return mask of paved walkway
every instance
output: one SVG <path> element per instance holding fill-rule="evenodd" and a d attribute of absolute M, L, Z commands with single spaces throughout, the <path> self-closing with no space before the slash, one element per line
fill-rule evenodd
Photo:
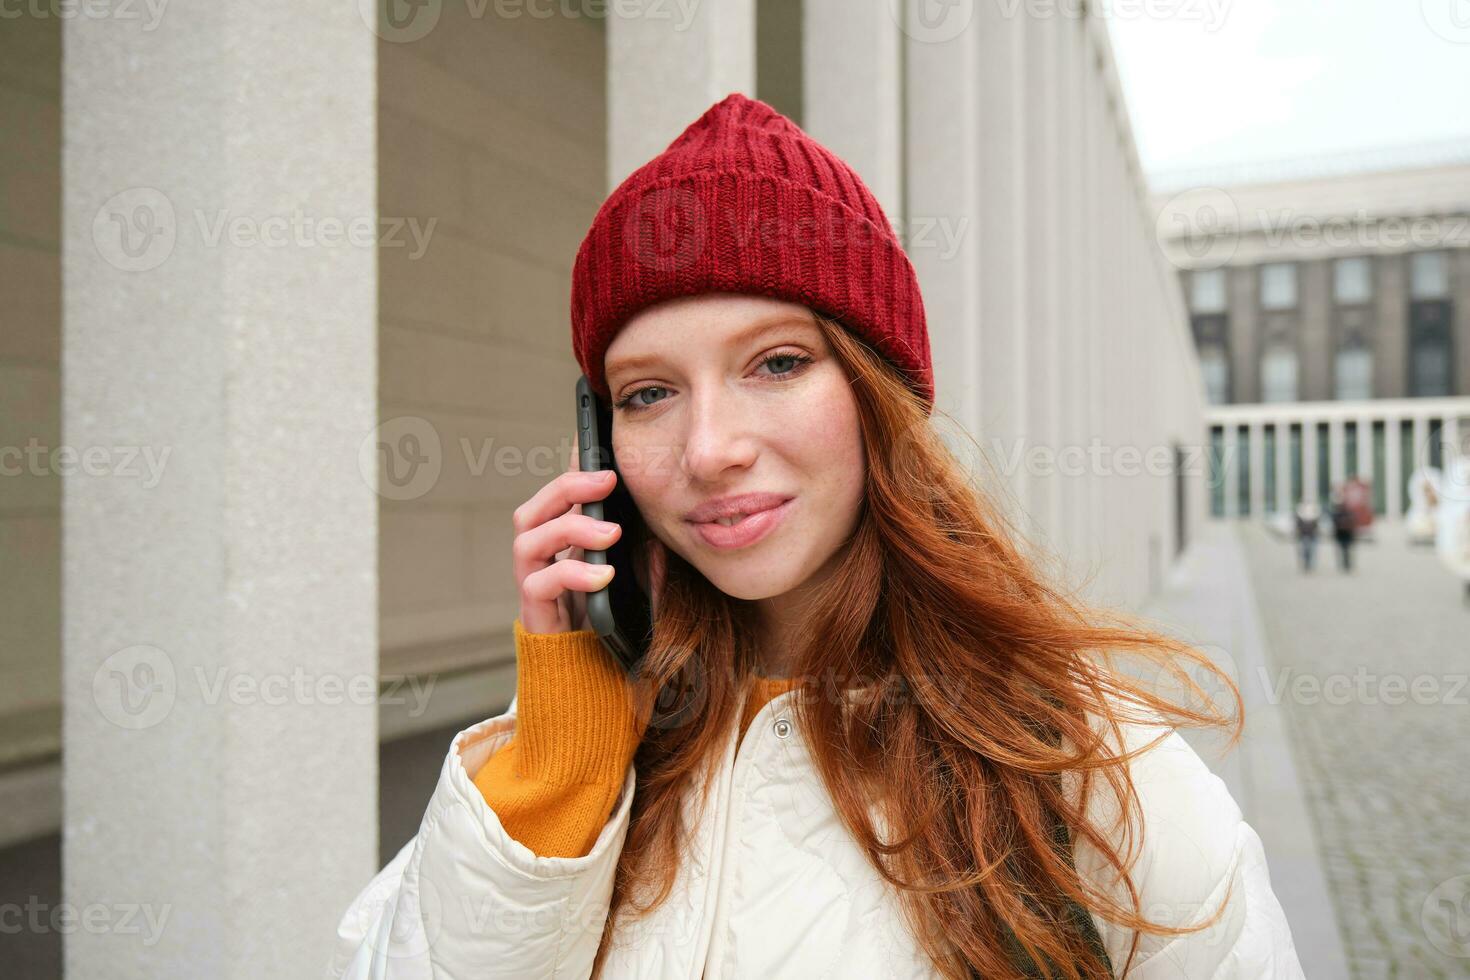
<path fill-rule="evenodd" d="M 1441 567 L 1431 549 L 1406 546 L 1392 530 L 1355 549 L 1353 573 L 1338 572 L 1335 551 L 1319 546 L 1314 572 L 1299 573 L 1293 548 L 1254 523 L 1238 525 L 1266 633 L 1270 669 L 1245 677 L 1256 697 L 1282 705 L 1353 978 L 1470 977 L 1470 684 L 1470 610 L 1461 604 L 1462 586 Z"/>
<path fill-rule="evenodd" d="M 1219 734 L 1186 728 L 1180 731 L 1227 787 L 1264 844 L 1274 892 L 1286 914 L 1304 972 L 1312 980 L 1345 980 L 1349 975 L 1344 943 L 1332 905 L 1320 847 L 1292 750 L 1285 707 L 1261 696 L 1262 686 L 1251 679 L 1271 670 L 1266 635 L 1246 558 L 1234 524 L 1206 523 L 1186 552 L 1171 569 L 1160 593 L 1141 611 L 1157 624 L 1210 657 L 1240 687 L 1247 722 L 1238 747 L 1226 752 Z M 1225 706 L 1224 694 L 1203 671 L 1190 671 Z M 1168 685 L 1163 689 L 1177 698 L 1182 692 Z"/>

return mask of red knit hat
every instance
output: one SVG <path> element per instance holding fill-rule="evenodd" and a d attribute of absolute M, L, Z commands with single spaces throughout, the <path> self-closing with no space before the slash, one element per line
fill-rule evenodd
<path fill-rule="evenodd" d="M 604 355 L 617 331 L 637 312 L 667 298 L 711 292 L 753 293 L 795 302 L 837 318 L 899 368 L 930 413 L 934 399 L 932 364 L 923 304 L 915 272 L 875 197 L 846 163 L 765 102 L 734 92 L 707 110 L 661 153 L 628 176 L 604 201 L 576 256 L 572 275 L 571 314 L 574 353 L 596 392 L 610 399 L 603 371 Z"/>

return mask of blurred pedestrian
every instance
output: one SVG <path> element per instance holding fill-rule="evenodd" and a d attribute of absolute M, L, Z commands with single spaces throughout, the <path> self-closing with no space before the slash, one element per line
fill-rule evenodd
<path fill-rule="evenodd" d="M 1332 492 L 1329 512 L 1334 535 L 1338 546 L 1339 568 L 1342 572 L 1351 572 L 1351 550 L 1356 536 L 1356 515 L 1348 505 L 1345 493 L 1339 488 Z"/>
<path fill-rule="evenodd" d="M 1307 573 L 1311 571 L 1321 515 L 1320 509 L 1315 501 L 1304 499 L 1298 506 L 1295 513 L 1296 523 L 1296 535 L 1299 545 L 1299 551 L 1302 570 Z"/>

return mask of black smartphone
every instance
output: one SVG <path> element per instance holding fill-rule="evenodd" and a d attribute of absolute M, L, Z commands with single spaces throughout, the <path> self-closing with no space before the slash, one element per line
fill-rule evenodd
<path fill-rule="evenodd" d="M 585 550 L 584 560 L 592 564 L 612 564 L 617 572 L 606 587 L 586 595 L 589 620 L 605 646 L 631 674 L 647 652 L 652 638 L 653 623 L 650 599 L 636 580 L 634 556 L 642 553 L 647 531 L 626 486 L 620 471 L 614 487 L 604 500 L 581 504 L 581 512 L 598 520 L 616 522 L 623 530 L 618 538 L 607 550 Z M 611 408 L 593 390 L 585 374 L 576 383 L 576 413 L 580 467 L 583 471 L 618 470 L 613 452 Z"/>

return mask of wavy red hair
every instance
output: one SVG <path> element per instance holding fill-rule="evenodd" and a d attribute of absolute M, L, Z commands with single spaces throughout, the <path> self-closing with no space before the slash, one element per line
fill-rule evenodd
<path fill-rule="evenodd" d="M 1129 873 L 1144 827 L 1128 761 L 1157 742 L 1124 753 L 1121 727 L 1132 722 L 1227 729 L 1234 746 L 1244 720 L 1238 688 L 1203 654 L 1128 614 L 1091 606 L 1057 585 L 1018 546 L 1025 538 L 974 484 L 898 372 L 838 321 L 814 314 L 857 399 L 867 462 L 867 488 L 859 521 L 835 572 L 813 603 L 794 675 L 801 679 L 792 712 L 840 818 L 875 868 L 897 891 L 909 927 L 941 976 L 1022 977 L 1017 951 L 1051 977 L 1092 978 L 1113 976 L 1068 915 L 1069 901 L 1135 933 L 1120 977 L 1134 961 L 1141 932 L 1173 936 L 1205 928 L 1218 918 L 1187 928 L 1146 920 Z M 598 977 L 621 916 L 638 916 L 668 899 L 676 874 L 685 793 L 707 793 L 712 759 L 734 726 L 758 662 L 753 604 L 725 595 L 671 551 L 653 641 L 638 684 L 640 710 L 652 721 L 635 758 L 636 792 L 593 977 Z M 1128 900 L 1080 874 L 1052 831 L 1060 819 L 1071 842 L 1086 841 L 1101 854 Z M 1113 794 L 1113 824 L 1094 827 L 1087 806 L 1095 791 Z M 1214 679 L 1232 704 L 1225 712 L 1191 674 L 1191 668 Z M 870 689 L 877 697 L 834 698 L 833 680 L 842 687 Z M 1163 697 L 1158 680 L 1179 681 L 1184 698 Z M 874 806 L 897 839 L 883 839 L 873 818 Z"/>

